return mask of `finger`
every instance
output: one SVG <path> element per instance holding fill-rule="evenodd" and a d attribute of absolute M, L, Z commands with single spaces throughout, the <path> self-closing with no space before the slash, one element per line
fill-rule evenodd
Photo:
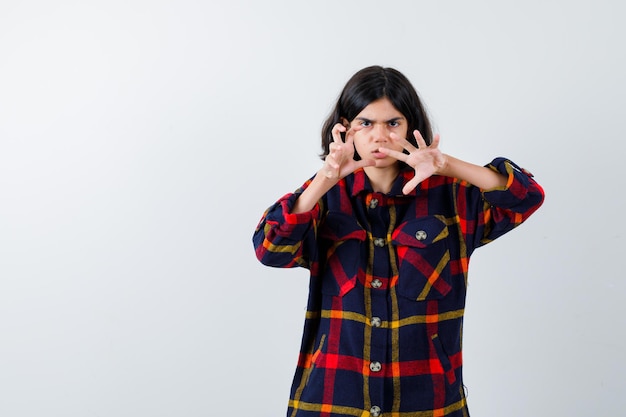
<path fill-rule="evenodd" d="M 372 159 L 362 160 L 364 159 L 357 161 L 355 161 L 355 170 L 360 168 L 364 168 L 370 166 L 374 166 L 376 165 L 376 161 Z"/>
<path fill-rule="evenodd" d="M 351 126 L 349 130 L 355 133 L 363 129 L 365 127 L 357 123 L 357 125 L 353 126 Z"/>
<path fill-rule="evenodd" d="M 328 163 L 328 167 L 329 167 L 334 170 L 337 169 L 339 169 L 340 165 L 339 163 L 338 163 L 334 160 L 329 160 Z"/>
<path fill-rule="evenodd" d="M 435 134 L 434 136 L 431 144 L 430 147 L 435 149 L 439 147 L 440 137 L 440 135 L 439 134 Z"/>
<path fill-rule="evenodd" d="M 403 194 L 407 195 L 413 191 L 418 185 L 421 181 L 419 177 L 415 176 L 409 181 L 405 184 L 402 190 Z"/>
<path fill-rule="evenodd" d="M 417 148 L 407 140 L 404 138 L 394 133 L 391 133 L 390 136 L 393 142 L 399 143 L 406 150 L 410 153 L 411 153 L 417 150 Z"/>
<path fill-rule="evenodd" d="M 346 129 L 342 124 L 338 123 L 333 126 L 333 128 L 331 132 L 334 143 L 335 142 L 339 143 L 343 142 L 342 138 L 341 137 L 341 133 L 346 131 Z"/>
<path fill-rule="evenodd" d="M 344 148 L 334 143 L 331 145 L 334 145 L 332 151 L 329 155 L 330 159 L 329 161 L 333 166 L 338 168 L 341 164 L 342 159 L 343 161 L 344 155 Z"/>
<path fill-rule="evenodd" d="M 407 162 L 409 155 L 405 154 L 405 153 L 393 150 L 388 148 L 382 147 L 381 146 L 378 150 L 383 153 L 391 157 L 403 162 Z"/>
<path fill-rule="evenodd" d="M 359 131 L 363 129 L 363 126 L 359 125 L 352 127 L 350 127 L 347 131 L 345 137 L 345 141 L 346 143 L 350 143 L 352 144 L 354 139 L 354 135 Z"/>
<path fill-rule="evenodd" d="M 422 149 L 426 148 L 428 146 L 427 145 L 419 130 L 414 130 L 414 132 L 413 133 L 419 148 Z"/>

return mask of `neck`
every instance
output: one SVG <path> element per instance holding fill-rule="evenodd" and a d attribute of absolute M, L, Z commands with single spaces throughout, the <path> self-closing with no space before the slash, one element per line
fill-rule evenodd
<path fill-rule="evenodd" d="M 392 185 L 398 174 L 400 170 L 398 164 L 393 165 L 388 167 L 382 168 L 378 168 L 374 166 L 370 167 L 365 167 L 364 170 L 375 192 L 377 192 L 385 194 L 390 192 Z"/>

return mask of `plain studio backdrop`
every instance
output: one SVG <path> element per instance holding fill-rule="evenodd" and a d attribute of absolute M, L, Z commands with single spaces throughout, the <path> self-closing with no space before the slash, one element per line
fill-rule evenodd
<path fill-rule="evenodd" d="M 624 213 L 623 144 L 626 133 L 625 7 L 622 1 L 281 1 L 2 1 L 0 8 L 0 415 L 8 417 L 73 417 L 284 416 L 300 341 L 307 294 L 307 271 L 264 268 L 255 258 L 250 237 L 264 210 L 283 194 L 295 190 L 322 165 L 318 155 L 321 124 L 344 84 L 355 71 L 373 64 L 395 67 L 407 75 L 423 97 L 440 135 L 442 151 L 481 165 L 504 155 L 531 171 L 548 194 L 544 206 L 520 228 L 476 252 L 472 260 L 465 326 L 464 367 L 470 411 L 474 416 L 613 416 L 623 414 L 625 331 Z"/>

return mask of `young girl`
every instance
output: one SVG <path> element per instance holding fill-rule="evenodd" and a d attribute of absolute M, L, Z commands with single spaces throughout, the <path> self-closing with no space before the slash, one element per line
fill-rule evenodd
<path fill-rule="evenodd" d="M 304 267 L 310 269 L 310 289 L 301 352 L 291 391 L 288 416 L 298 417 L 379 416 L 468 416 L 462 378 L 462 325 L 467 285 L 468 262 L 473 251 L 521 224 L 543 203 L 544 193 L 529 173 L 505 158 L 496 158 L 486 167 L 475 165 L 440 152 L 438 135 L 432 135 L 429 120 L 417 93 L 407 78 L 394 69 L 372 66 L 355 73 L 344 88 L 322 131 L 323 168 L 297 191 L 286 195 L 265 212 L 252 238 L 259 261 L 274 267 Z"/>

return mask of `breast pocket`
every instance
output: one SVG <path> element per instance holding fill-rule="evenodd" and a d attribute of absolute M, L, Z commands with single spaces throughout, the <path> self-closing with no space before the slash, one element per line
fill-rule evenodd
<path fill-rule="evenodd" d="M 407 298 L 418 301 L 443 298 L 451 289 L 450 282 L 450 254 L 447 244 L 448 229 L 444 219 L 438 216 L 430 216 L 423 218 L 410 220 L 399 225 L 392 234 L 392 242 L 395 246 L 398 259 L 399 277 L 397 285 L 397 290 L 399 294 Z"/>
<path fill-rule="evenodd" d="M 329 295 L 343 296 L 355 286 L 362 256 L 363 244 L 366 238 L 366 233 L 354 217 L 340 212 L 329 212 L 320 227 L 319 238 L 327 249 L 326 254 L 325 266 L 322 273 L 322 293 Z"/>

